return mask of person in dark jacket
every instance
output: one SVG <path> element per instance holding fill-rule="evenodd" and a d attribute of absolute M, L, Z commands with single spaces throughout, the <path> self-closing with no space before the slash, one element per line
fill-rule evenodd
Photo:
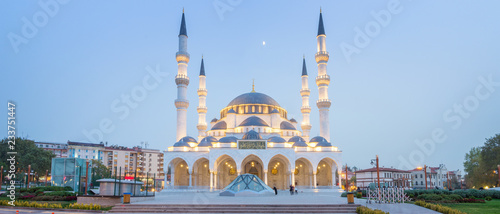
<path fill-rule="evenodd" d="M 278 194 L 277 189 L 274 185 L 273 189 L 275 193 L 276 196 Z"/>

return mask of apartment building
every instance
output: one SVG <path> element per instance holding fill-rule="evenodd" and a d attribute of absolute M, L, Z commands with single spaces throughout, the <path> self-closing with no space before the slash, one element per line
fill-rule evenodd
<path fill-rule="evenodd" d="M 45 150 L 50 151 L 55 155 L 56 155 L 56 158 L 67 158 L 68 156 L 68 145 L 64 143 L 60 143 L 42 142 L 35 142 L 35 144 L 36 146 Z"/>

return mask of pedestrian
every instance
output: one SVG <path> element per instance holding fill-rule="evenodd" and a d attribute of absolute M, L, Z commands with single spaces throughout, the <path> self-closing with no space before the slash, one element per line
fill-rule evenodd
<path fill-rule="evenodd" d="M 293 185 L 290 185 L 290 190 L 289 190 L 291 195 L 293 195 Z"/>
<path fill-rule="evenodd" d="M 275 193 L 276 196 L 278 194 L 277 189 L 274 185 L 273 189 Z"/>

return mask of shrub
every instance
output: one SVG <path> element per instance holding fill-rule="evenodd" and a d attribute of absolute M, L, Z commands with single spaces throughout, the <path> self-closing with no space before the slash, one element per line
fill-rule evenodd
<path fill-rule="evenodd" d="M 362 198 L 362 193 L 357 193 L 356 196 L 358 198 Z"/>
<path fill-rule="evenodd" d="M 457 194 L 449 194 L 451 195 L 446 195 L 442 198 L 445 200 L 455 201 L 463 199 L 464 198 Z"/>
<path fill-rule="evenodd" d="M 341 195 L 341 197 L 347 197 L 347 192 L 343 192 Z"/>
<path fill-rule="evenodd" d="M 485 200 L 490 201 L 492 200 L 492 197 L 491 196 L 487 196 L 486 198 L 485 196 Z"/>
<path fill-rule="evenodd" d="M 417 199 L 428 201 L 439 201 L 443 199 L 444 198 L 440 195 L 434 194 L 422 194 L 418 196 Z"/>
<path fill-rule="evenodd" d="M 356 208 L 356 213 L 361 214 L 388 214 L 388 211 L 387 213 L 377 209 L 374 210 L 366 207 L 364 206 L 360 206 Z"/>
<path fill-rule="evenodd" d="M 77 209 L 94 210 L 101 210 L 101 205 L 93 204 L 84 204 L 72 203 L 67 206 L 67 208 L 72 209 Z"/>

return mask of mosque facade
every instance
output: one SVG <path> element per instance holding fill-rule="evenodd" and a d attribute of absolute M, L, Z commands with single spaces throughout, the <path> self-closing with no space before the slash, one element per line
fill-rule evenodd
<path fill-rule="evenodd" d="M 178 63 L 178 73 L 175 78 L 178 91 L 175 103 L 177 110 L 177 123 L 176 142 L 164 152 L 164 160 L 165 170 L 170 169 L 170 182 L 165 178 L 165 189 L 221 189 L 227 186 L 240 174 L 255 174 L 269 186 L 285 189 L 292 185 L 299 189 L 310 188 L 338 188 L 341 172 L 341 151 L 331 143 L 329 125 L 329 110 L 331 102 L 328 96 L 328 87 L 331 79 L 327 73 L 327 63 L 330 57 L 326 49 L 326 37 L 321 11 L 319 18 L 317 41 L 317 52 L 315 56 L 318 68 L 318 74 L 315 80 L 319 93 L 319 98 L 316 103 L 320 118 L 319 129 L 321 135 L 310 137 L 310 131 L 312 126 L 310 122 L 311 107 L 309 105 L 309 79 L 304 59 L 301 77 L 302 87 L 299 92 L 302 99 L 300 131 L 298 123 L 294 118 L 288 119 L 287 110 L 271 97 L 263 93 L 256 92 L 253 88 L 251 92 L 242 94 L 231 100 L 227 106 L 220 111 L 220 119 L 211 120 L 209 129 L 206 120 L 207 107 L 206 102 L 207 93 L 204 63 L 202 58 L 199 76 L 199 87 L 197 91 L 199 99 L 197 108 L 198 116 L 198 137 L 186 136 L 187 124 L 187 109 L 189 105 L 187 98 L 187 89 L 189 82 L 187 67 L 190 58 L 187 48 L 188 37 L 184 12 L 183 11 L 179 37 L 179 49 L 175 56 Z"/>

